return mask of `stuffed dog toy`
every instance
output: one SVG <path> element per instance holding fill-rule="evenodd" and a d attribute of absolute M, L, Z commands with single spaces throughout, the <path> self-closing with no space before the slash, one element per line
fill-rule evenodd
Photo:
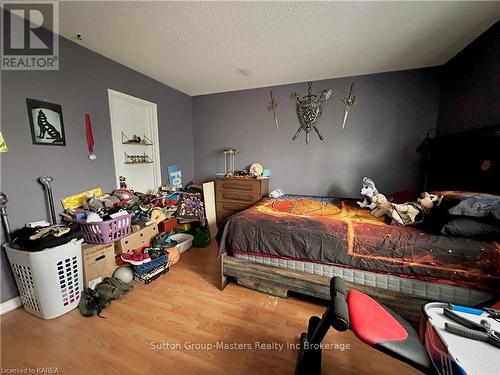
<path fill-rule="evenodd" d="M 380 217 L 386 214 L 395 221 L 398 225 L 407 225 L 416 224 L 422 222 L 426 214 L 435 206 L 439 206 L 442 200 L 442 197 L 425 192 L 420 195 L 416 202 L 409 202 L 402 204 L 394 204 L 389 202 L 383 194 L 378 194 L 372 197 L 372 202 L 376 204 L 377 207 L 371 211 L 371 214 L 376 217 Z"/>
<path fill-rule="evenodd" d="M 370 208 L 368 209 L 373 210 L 378 206 L 372 202 L 372 198 L 379 193 L 373 181 L 369 177 L 364 177 L 362 181 L 362 186 L 360 191 L 362 196 L 363 196 L 365 200 L 356 202 L 361 208 Z"/>

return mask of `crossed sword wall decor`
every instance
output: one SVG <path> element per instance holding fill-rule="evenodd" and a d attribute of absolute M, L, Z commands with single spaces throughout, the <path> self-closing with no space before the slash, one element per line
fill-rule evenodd
<path fill-rule="evenodd" d="M 324 139 L 320 134 L 315 124 L 321 115 L 323 103 L 328 99 L 332 91 L 330 90 L 324 90 L 321 94 L 318 101 L 317 95 L 313 95 L 311 91 L 312 84 L 310 81 L 308 84 L 309 89 L 308 94 L 300 100 L 296 93 L 292 93 L 291 96 L 292 100 L 296 103 L 298 120 L 301 125 L 292 139 L 295 140 L 298 134 L 302 130 L 306 130 L 306 144 L 309 144 L 309 129 L 312 127 L 317 132 L 320 139 Z M 352 82 L 348 96 L 347 96 L 340 100 L 345 104 L 343 120 L 341 129 L 345 129 L 345 128 L 349 114 L 352 108 L 357 102 L 357 98 L 354 94 L 355 82 Z M 276 131 L 279 131 L 279 126 L 277 112 L 277 107 L 279 102 L 275 97 L 273 90 L 270 90 L 270 100 L 267 107 L 269 111 L 273 113 L 274 122 Z M 307 108 L 306 113 L 301 109 L 302 100 L 306 98 L 310 99 L 305 107 L 316 107 L 311 112 L 311 108 Z M 305 126 L 304 122 L 310 122 L 309 126 Z M 313 98 L 317 100 L 310 100 Z"/>

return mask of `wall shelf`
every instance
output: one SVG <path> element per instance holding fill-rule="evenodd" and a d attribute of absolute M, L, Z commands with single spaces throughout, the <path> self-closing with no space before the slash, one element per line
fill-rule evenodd
<path fill-rule="evenodd" d="M 121 138 L 122 144 L 129 145 L 134 145 L 151 146 L 153 145 L 152 141 L 145 135 L 141 138 L 134 134 L 132 137 L 128 137 L 122 130 L 121 134 Z M 137 138 L 138 139 L 140 140 L 138 142 Z"/>
<path fill-rule="evenodd" d="M 125 152 L 124 153 L 125 159 L 124 163 L 127 164 L 149 164 L 154 163 L 153 159 L 148 155 L 145 153 L 137 155 L 132 155 Z"/>

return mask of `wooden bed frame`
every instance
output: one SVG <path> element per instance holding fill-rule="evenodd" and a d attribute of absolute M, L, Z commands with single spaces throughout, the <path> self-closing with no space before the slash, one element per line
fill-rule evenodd
<path fill-rule="evenodd" d="M 461 190 L 489 192 L 499 194 L 498 178 L 500 159 L 500 125 L 479 129 L 447 135 L 425 140 L 427 147 L 419 148 L 426 165 L 424 167 L 426 178 L 424 190 Z M 261 264 L 237 258 L 224 253 L 220 258 L 221 270 L 221 289 L 222 291 L 231 279 L 243 286 L 265 293 L 281 297 L 287 297 L 289 292 L 304 294 L 326 300 L 330 300 L 329 289 L 329 277 L 323 276 Z M 413 324 L 418 324 L 420 313 L 423 305 L 429 301 L 427 299 L 389 290 L 346 282 L 347 288 L 361 291 L 371 296 L 398 313 Z M 489 161 L 489 165 L 494 166 L 489 170 L 484 170 L 483 166 L 485 161 Z"/>
<path fill-rule="evenodd" d="M 330 276 L 320 276 L 300 271 L 286 269 L 245 260 L 223 253 L 220 257 L 221 274 L 220 289 L 224 289 L 230 281 L 234 281 L 238 284 L 251 289 L 268 294 L 284 298 L 288 297 L 290 292 L 311 296 L 327 301 L 330 300 Z M 413 324 L 418 324 L 422 308 L 429 300 L 399 292 L 374 287 L 370 287 L 345 281 L 347 288 L 364 292 L 398 313 Z"/>

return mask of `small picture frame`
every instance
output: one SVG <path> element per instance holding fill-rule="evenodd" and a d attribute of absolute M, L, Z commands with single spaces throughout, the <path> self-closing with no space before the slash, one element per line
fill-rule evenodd
<path fill-rule="evenodd" d="M 32 143 L 36 145 L 66 146 L 62 111 L 62 109 L 60 105 L 34 99 L 27 98 L 26 101 L 32 139 Z"/>

